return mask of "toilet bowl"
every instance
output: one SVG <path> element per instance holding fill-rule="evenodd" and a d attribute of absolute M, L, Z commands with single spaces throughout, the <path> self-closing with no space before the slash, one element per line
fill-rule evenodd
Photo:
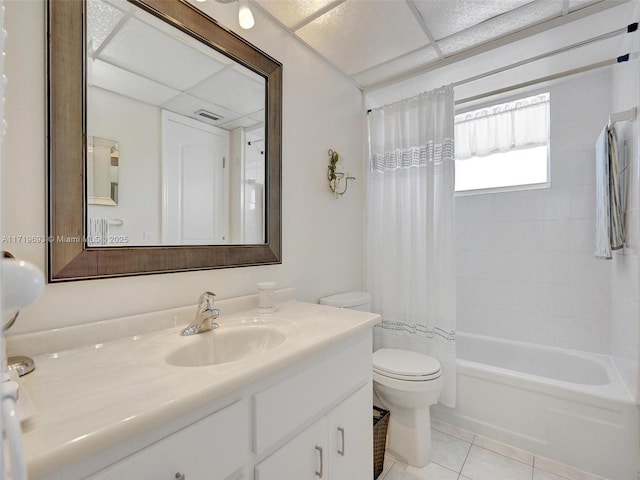
<path fill-rule="evenodd" d="M 382 406 L 390 411 L 388 431 L 387 450 L 400 461 L 418 467 L 423 467 L 430 462 L 432 452 L 430 418 L 430 406 L 436 404 L 441 394 L 443 383 L 441 372 L 441 366 L 437 359 L 420 353 L 395 349 L 379 349 L 373 355 L 373 374 L 374 392 Z"/>

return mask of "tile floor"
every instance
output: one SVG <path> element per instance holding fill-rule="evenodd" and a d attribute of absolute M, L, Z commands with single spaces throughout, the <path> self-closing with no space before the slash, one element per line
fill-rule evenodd
<path fill-rule="evenodd" d="M 432 462 L 425 468 L 416 468 L 405 464 L 387 455 L 385 459 L 384 470 L 377 480 L 607 480 L 602 478 L 527 452 L 456 427 L 432 420 L 432 437 L 433 451 Z"/>

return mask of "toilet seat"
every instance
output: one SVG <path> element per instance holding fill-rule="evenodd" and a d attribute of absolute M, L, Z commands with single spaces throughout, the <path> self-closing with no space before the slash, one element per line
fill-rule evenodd
<path fill-rule="evenodd" d="M 388 378 L 406 381 L 426 381 L 433 380 L 441 376 L 441 366 L 439 361 L 431 356 L 415 352 L 396 349 L 380 349 L 373 353 L 373 372 Z"/>

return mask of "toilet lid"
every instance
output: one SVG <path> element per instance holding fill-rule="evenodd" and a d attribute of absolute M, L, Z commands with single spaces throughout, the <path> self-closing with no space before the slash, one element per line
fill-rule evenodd
<path fill-rule="evenodd" d="M 440 362 L 431 356 L 415 352 L 396 349 L 380 349 L 373 353 L 373 370 L 379 374 L 394 378 L 409 380 L 427 380 L 439 377 L 441 367 Z"/>

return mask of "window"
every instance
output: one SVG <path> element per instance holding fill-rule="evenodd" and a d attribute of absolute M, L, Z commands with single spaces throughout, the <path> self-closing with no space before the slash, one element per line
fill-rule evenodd
<path fill-rule="evenodd" d="M 455 146 L 456 150 L 455 175 L 455 192 L 474 192 L 527 186 L 536 187 L 548 185 L 549 179 L 549 93 L 542 94 L 457 115 L 455 119 Z"/>

